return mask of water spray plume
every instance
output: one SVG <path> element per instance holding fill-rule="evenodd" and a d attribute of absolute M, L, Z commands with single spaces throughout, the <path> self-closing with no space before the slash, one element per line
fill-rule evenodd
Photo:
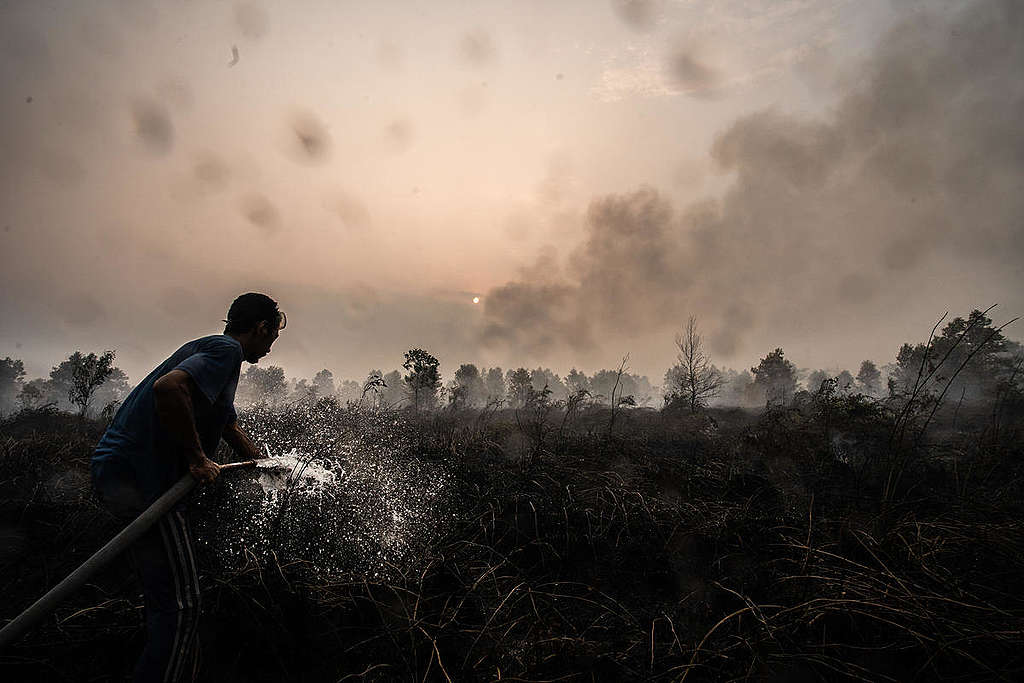
<path fill-rule="evenodd" d="M 214 556 L 211 562 L 227 572 L 243 566 L 254 558 L 267 563 L 287 562 L 307 573 L 309 579 L 328 580 L 357 570 L 371 576 L 388 576 L 419 561 L 422 545 L 444 527 L 449 475 L 441 464 L 420 461 L 414 450 L 409 427 L 395 411 L 343 408 L 330 398 L 296 404 L 277 412 L 260 405 L 242 414 L 246 429 L 262 444 L 269 457 L 259 461 L 257 476 L 230 481 L 202 492 L 197 501 L 196 534 L 203 549 Z"/>

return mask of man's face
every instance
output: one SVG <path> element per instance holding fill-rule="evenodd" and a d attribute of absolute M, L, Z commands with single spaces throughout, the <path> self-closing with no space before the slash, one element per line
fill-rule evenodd
<path fill-rule="evenodd" d="M 260 322 L 257 327 L 252 337 L 252 344 L 245 361 L 252 363 L 257 363 L 260 359 L 268 354 L 272 345 L 279 335 L 279 331 L 274 327 L 270 326 L 265 322 Z"/>

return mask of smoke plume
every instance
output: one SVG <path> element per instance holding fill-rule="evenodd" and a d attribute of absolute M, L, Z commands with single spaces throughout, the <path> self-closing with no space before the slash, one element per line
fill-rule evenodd
<path fill-rule="evenodd" d="M 720 170 L 733 175 L 732 185 L 723 195 L 677 209 L 653 187 L 595 199 L 589 207 L 583 241 L 568 257 L 566 274 L 549 283 L 526 277 L 497 288 L 486 296 L 484 342 L 528 350 L 538 347 L 582 348 L 606 338 L 666 331 L 693 313 L 699 317 L 713 351 L 726 355 L 763 351 L 746 345 L 746 338 L 813 333 L 828 325 L 850 329 L 869 315 L 874 326 L 924 302 L 943 310 L 943 298 L 965 283 L 951 274 L 982 267 L 1013 273 L 1024 251 L 1024 130 L 1018 119 L 1024 105 L 1024 11 L 1020 2 L 974 2 L 952 16 L 921 13 L 887 33 L 831 113 L 818 119 L 803 119 L 778 110 L 764 110 L 737 120 L 718 137 L 710 152 Z M 681 76 L 703 79 L 702 70 L 688 67 Z"/>

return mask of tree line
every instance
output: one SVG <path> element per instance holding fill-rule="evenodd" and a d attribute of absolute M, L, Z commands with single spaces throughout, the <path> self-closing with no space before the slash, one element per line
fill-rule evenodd
<path fill-rule="evenodd" d="M 715 367 L 706 352 L 694 317 L 676 338 L 677 362 L 665 375 L 665 405 L 683 405 L 693 412 L 708 405 L 755 406 L 787 405 L 802 391 L 809 393 L 857 394 L 871 398 L 904 397 L 925 393 L 953 397 L 960 401 L 977 401 L 995 397 L 1008 386 L 1016 386 L 1024 376 L 1024 346 L 1003 336 L 1003 329 L 1014 322 L 1016 318 L 996 328 L 987 314 L 991 307 L 985 311 L 973 310 L 967 318 L 956 317 L 935 334 L 945 317 L 936 324 L 926 343 L 902 344 L 894 362 L 880 368 L 871 360 L 863 360 L 855 377 L 850 371 L 800 370 L 786 358 L 783 349 L 777 348 L 762 358 L 757 366 L 740 372 Z"/>
<path fill-rule="evenodd" d="M 677 362 L 666 371 L 662 386 L 653 386 L 647 377 L 628 372 L 625 359 L 617 370 L 601 369 L 589 375 L 573 367 L 564 377 L 545 367 L 505 369 L 462 363 L 447 384 L 442 383 L 439 360 L 423 348 L 406 351 L 400 370 L 371 370 L 363 381 L 337 380 L 329 369 L 322 369 L 312 378 L 287 379 L 283 367 L 250 365 L 240 377 L 235 400 L 241 405 L 263 402 L 273 404 L 333 397 L 340 401 L 428 410 L 448 405 L 456 408 L 525 407 L 539 401 L 577 406 L 586 403 L 618 407 L 653 407 L 660 399 L 661 406 L 694 412 L 713 405 L 756 407 L 789 404 L 802 391 L 861 395 L 877 398 L 927 391 L 973 402 L 996 394 L 1007 383 L 1020 382 L 1024 357 L 1021 345 L 1003 336 L 1005 325 L 995 328 L 986 311 L 973 310 L 967 318 L 955 317 L 936 335 L 937 324 L 927 342 L 901 345 L 894 362 L 879 368 L 872 360 L 864 360 L 857 372 L 798 369 L 777 347 L 747 371 L 715 367 L 706 349 L 695 318 L 691 317 L 676 338 Z M 114 351 L 84 354 L 78 350 L 53 368 L 47 377 L 26 381 L 23 361 L 8 357 L 0 360 L 0 414 L 47 406 L 84 415 L 110 415 L 133 387 L 126 374 L 114 365 Z"/>
<path fill-rule="evenodd" d="M 241 405 L 263 401 L 272 404 L 331 396 L 344 401 L 362 402 L 372 406 L 406 406 L 418 409 L 432 409 L 444 406 L 479 408 L 490 406 L 525 407 L 537 396 L 544 394 L 552 401 L 564 401 L 574 394 L 585 393 L 592 401 L 608 403 L 615 397 L 630 397 L 632 404 L 646 406 L 655 401 L 657 389 L 646 376 L 612 370 L 600 370 L 589 376 L 574 368 L 563 378 L 549 368 L 528 369 L 523 367 L 506 370 L 500 367 L 480 367 L 471 363 L 460 364 L 449 383 L 442 383 L 439 360 L 424 349 L 414 348 L 405 353 L 401 368 L 386 372 L 376 369 L 370 371 L 364 381 L 344 380 L 337 383 L 331 370 L 323 369 L 310 380 L 303 378 L 289 381 L 280 366 L 250 366 L 240 377 L 236 399 Z"/>

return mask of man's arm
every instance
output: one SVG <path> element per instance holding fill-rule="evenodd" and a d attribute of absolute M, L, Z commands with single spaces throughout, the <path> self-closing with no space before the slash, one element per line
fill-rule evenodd
<path fill-rule="evenodd" d="M 158 378 L 154 384 L 154 391 L 157 415 L 163 425 L 182 442 L 191 475 L 202 482 L 212 482 L 218 475 L 220 467 L 206 456 L 202 449 L 201 443 L 196 429 L 192 406 L 192 394 L 195 389 L 193 381 L 188 373 L 183 370 L 176 369 Z"/>
<path fill-rule="evenodd" d="M 225 428 L 222 434 L 223 438 L 236 453 L 241 457 L 248 460 L 257 460 L 264 457 L 260 452 L 255 444 L 251 439 L 241 428 L 235 420 Z"/>

